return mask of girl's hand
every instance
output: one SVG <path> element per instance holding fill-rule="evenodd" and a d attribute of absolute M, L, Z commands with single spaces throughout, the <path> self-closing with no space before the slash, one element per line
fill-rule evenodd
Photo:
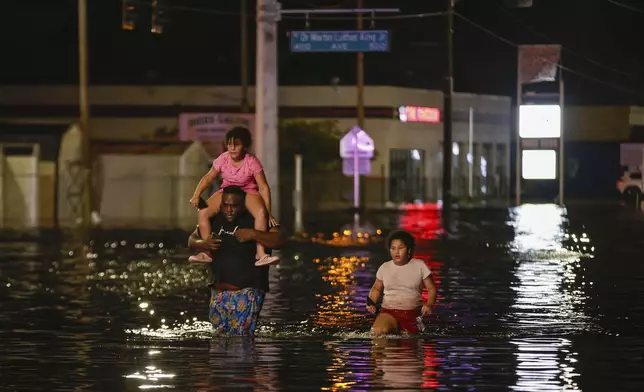
<path fill-rule="evenodd" d="M 196 208 L 198 208 L 199 200 L 199 196 L 194 196 L 190 199 L 190 203 Z"/>
<path fill-rule="evenodd" d="M 426 304 L 422 306 L 421 313 L 422 316 L 428 316 L 432 314 L 432 307 L 429 305 Z"/>
<path fill-rule="evenodd" d="M 274 227 L 280 226 L 279 225 L 276 219 L 271 215 L 269 217 L 269 228 Z"/>

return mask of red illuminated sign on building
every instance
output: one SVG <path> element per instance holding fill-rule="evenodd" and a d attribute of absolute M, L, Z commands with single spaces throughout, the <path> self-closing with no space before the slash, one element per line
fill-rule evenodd
<path fill-rule="evenodd" d="M 440 123 L 440 110 L 437 108 L 426 107 L 412 106 L 401 106 L 398 111 L 399 113 L 399 118 L 401 122 L 412 122 L 435 123 Z"/>

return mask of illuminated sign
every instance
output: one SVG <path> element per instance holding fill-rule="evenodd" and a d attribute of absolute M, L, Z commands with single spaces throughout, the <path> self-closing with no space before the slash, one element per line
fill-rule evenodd
<path fill-rule="evenodd" d="M 399 118 L 401 122 L 412 122 L 435 123 L 440 123 L 440 110 L 437 108 L 426 107 L 412 106 L 402 106 L 398 108 Z"/>
<path fill-rule="evenodd" d="M 559 105 L 520 105 L 519 132 L 521 138 L 559 138 L 561 135 L 561 109 Z"/>
<path fill-rule="evenodd" d="M 557 178 L 557 154 L 555 150 L 522 150 L 522 178 L 528 180 L 552 180 Z"/>

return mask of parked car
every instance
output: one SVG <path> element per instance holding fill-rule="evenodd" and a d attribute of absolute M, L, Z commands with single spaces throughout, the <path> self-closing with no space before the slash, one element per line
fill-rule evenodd
<path fill-rule="evenodd" d="M 641 172 L 629 171 L 625 171 L 622 177 L 617 181 L 616 185 L 618 190 L 622 196 L 622 199 L 628 204 L 644 202 L 644 184 Z"/>

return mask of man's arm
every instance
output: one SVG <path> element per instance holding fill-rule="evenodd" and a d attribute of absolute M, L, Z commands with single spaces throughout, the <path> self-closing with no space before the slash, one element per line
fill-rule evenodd
<path fill-rule="evenodd" d="M 280 249 L 286 242 L 286 237 L 282 231 L 277 227 L 272 227 L 268 232 L 260 231 L 256 231 L 256 236 L 255 240 L 265 247 L 272 249 Z"/>
<path fill-rule="evenodd" d="M 211 251 L 219 249 L 220 242 L 211 240 L 213 239 L 204 240 L 200 237 L 199 228 L 197 228 L 189 237 L 188 243 L 188 247 L 193 251 L 202 251 L 209 250 Z"/>
<path fill-rule="evenodd" d="M 250 228 L 238 229 L 235 233 L 235 235 L 240 242 L 244 242 L 253 240 L 256 241 L 267 248 L 274 249 L 280 249 L 286 242 L 286 237 L 278 227 L 273 227 L 268 232 L 255 230 Z"/>
<path fill-rule="evenodd" d="M 195 249 L 196 247 L 198 242 L 201 241 L 201 237 L 199 233 L 198 226 L 193 233 L 189 236 L 188 243 L 188 247 L 192 250 L 197 250 Z"/>

